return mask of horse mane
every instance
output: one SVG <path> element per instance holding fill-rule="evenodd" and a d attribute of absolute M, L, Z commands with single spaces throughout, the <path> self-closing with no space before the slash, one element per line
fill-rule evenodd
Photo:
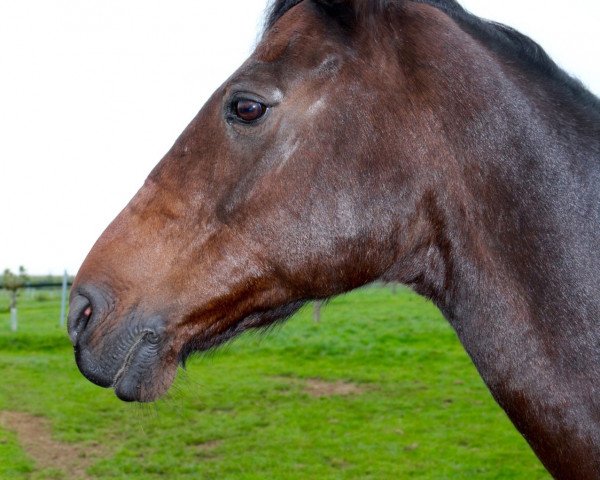
<path fill-rule="evenodd" d="M 351 6 L 353 11 L 359 16 L 363 16 L 376 13 L 383 10 L 397 2 L 397 0 L 317 0 L 317 3 L 324 5 L 332 6 L 344 4 Z M 273 26 L 276 21 L 292 8 L 305 0 L 276 0 L 272 2 L 267 15 L 267 30 Z"/>
<path fill-rule="evenodd" d="M 495 22 L 485 20 L 467 11 L 455 0 L 409 0 L 416 2 L 430 5 L 440 10 L 449 16 L 467 33 L 474 37 L 496 53 L 513 62 L 517 62 L 526 72 L 534 75 L 541 80 L 547 79 L 557 82 L 569 96 L 571 100 L 575 101 L 591 112 L 600 113 L 600 100 L 592 93 L 577 79 L 573 77 L 558 66 L 538 43 L 527 36 L 508 26 Z M 303 1 L 311 1 L 329 6 L 345 4 L 351 8 L 358 17 L 376 14 L 390 8 L 398 7 L 408 0 L 274 0 L 268 10 L 266 24 L 267 31 L 289 10 Z"/>

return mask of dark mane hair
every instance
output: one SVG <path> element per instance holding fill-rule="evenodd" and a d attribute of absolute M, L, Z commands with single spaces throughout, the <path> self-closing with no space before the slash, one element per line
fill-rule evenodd
<path fill-rule="evenodd" d="M 397 0 L 317 0 L 316 3 L 333 7 L 342 4 L 350 4 L 357 15 L 366 15 L 375 13 L 382 10 L 391 5 L 398 3 Z M 292 8 L 305 0 L 274 0 L 268 10 L 266 26 L 267 30 L 272 27 L 274 23 Z"/>
<path fill-rule="evenodd" d="M 303 1 L 312 1 L 319 4 L 332 5 L 344 3 L 350 4 L 357 15 L 365 15 L 374 14 L 388 8 L 397 7 L 407 1 L 428 4 L 442 11 L 452 18 L 464 31 L 483 43 L 494 52 L 516 63 L 527 72 L 534 75 L 540 80 L 553 81 L 561 88 L 568 97 L 567 101 L 575 101 L 587 110 L 596 114 L 600 113 L 600 100 L 579 81 L 560 68 L 549 56 L 540 45 L 527 36 L 508 26 L 498 23 L 484 20 L 468 12 L 456 0 L 274 0 L 269 8 L 266 21 L 266 27 L 267 31 L 289 10 Z"/>

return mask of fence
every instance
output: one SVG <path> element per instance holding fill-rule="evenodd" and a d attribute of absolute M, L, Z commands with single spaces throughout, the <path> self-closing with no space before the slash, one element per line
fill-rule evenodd
<path fill-rule="evenodd" d="M 20 290 L 26 295 L 33 296 L 34 292 L 41 290 L 60 289 L 61 306 L 60 311 L 59 324 L 62 329 L 65 325 L 67 306 L 67 296 L 68 290 L 72 283 L 69 278 L 67 271 L 65 271 L 61 282 L 37 282 L 25 284 Z M 17 307 L 10 309 L 10 325 L 12 331 L 18 331 L 18 320 Z"/>

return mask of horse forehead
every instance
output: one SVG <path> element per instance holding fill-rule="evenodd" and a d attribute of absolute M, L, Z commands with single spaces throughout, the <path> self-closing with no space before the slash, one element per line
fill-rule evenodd
<path fill-rule="evenodd" d="M 323 34 L 322 27 L 317 20 L 315 13 L 302 2 L 292 8 L 275 23 L 265 34 L 255 51 L 255 56 L 257 60 L 264 62 L 274 62 L 280 59 L 285 53 L 290 45 L 297 42 L 299 39 L 310 40 Z"/>

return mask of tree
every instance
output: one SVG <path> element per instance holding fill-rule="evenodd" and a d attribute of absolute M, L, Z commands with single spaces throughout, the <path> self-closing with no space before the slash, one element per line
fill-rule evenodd
<path fill-rule="evenodd" d="M 24 287 L 28 280 L 28 276 L 24 267 L 20 265 L 18 274 L 13 273 L 10 269 L 5 269 L 3 275 L 3 281 L 2 286 L 5 290 L 9 291 L 11 300 L 10 301 L 11 323 L 13 331 L 17 329 L 17 298 L 20 289 Z"/>

